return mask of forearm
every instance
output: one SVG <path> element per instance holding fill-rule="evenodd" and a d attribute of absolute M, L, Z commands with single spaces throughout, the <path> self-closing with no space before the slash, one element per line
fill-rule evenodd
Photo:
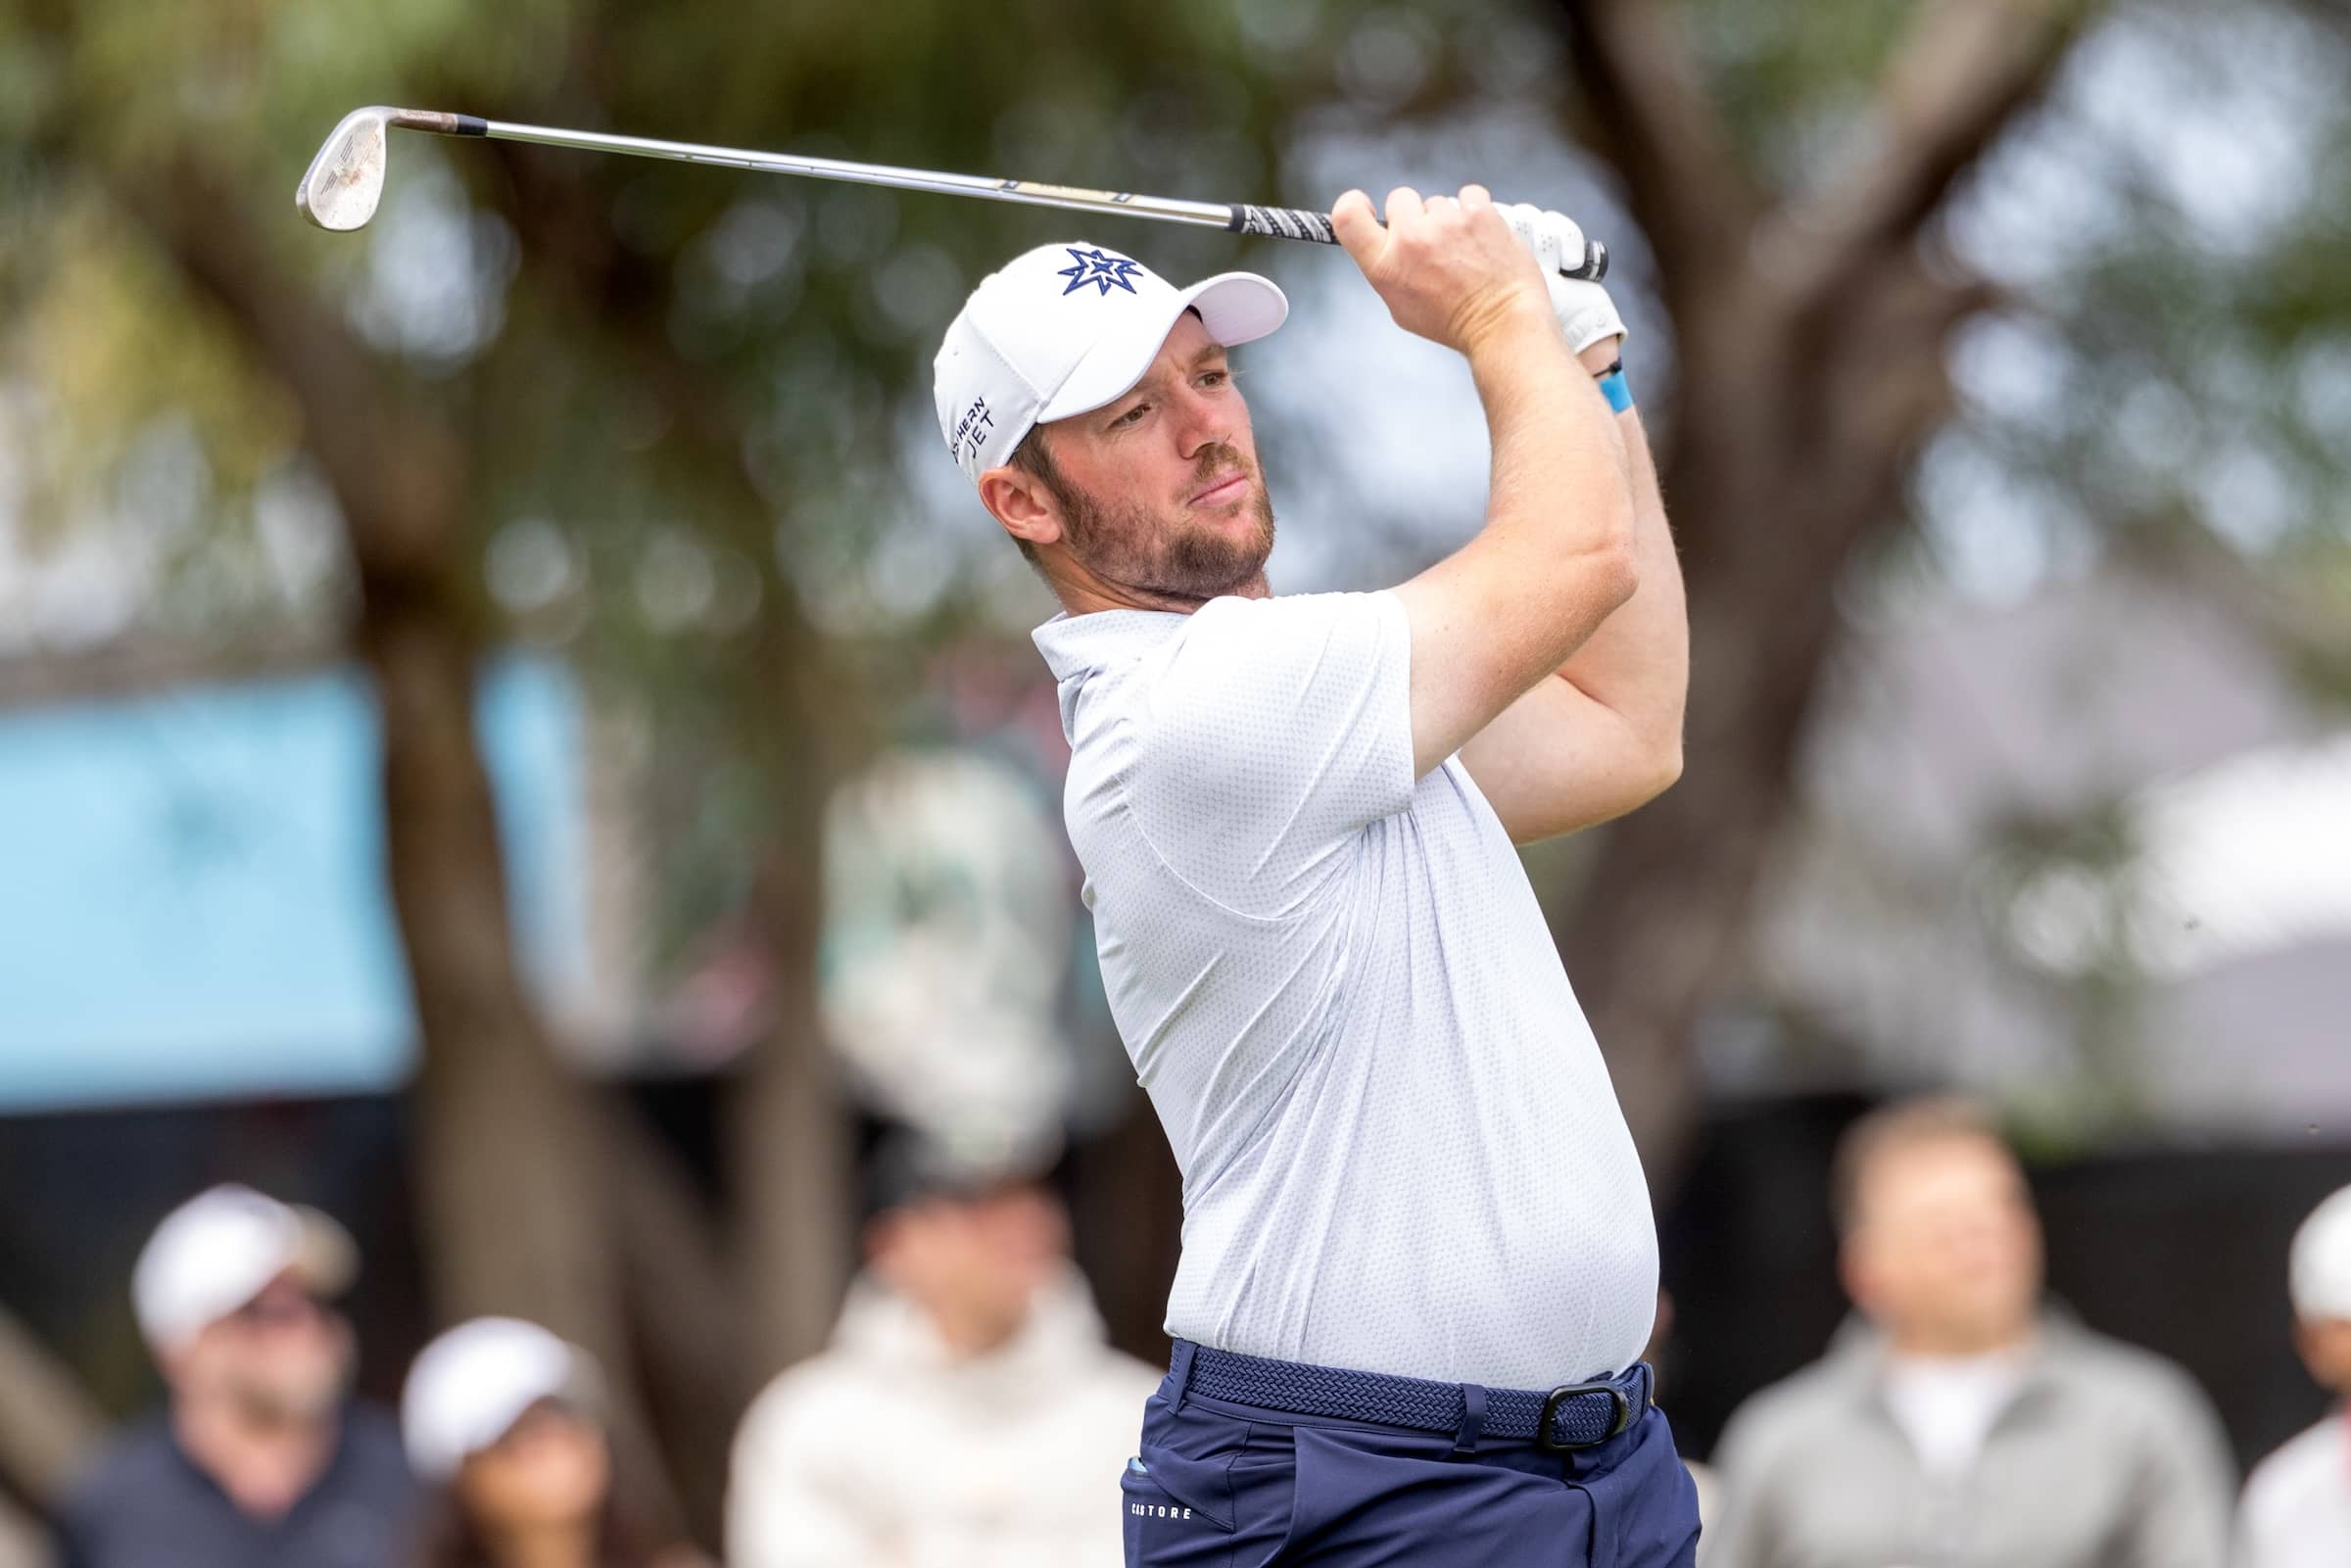
<path fill-rule="evenodd" d="M 1627 458 L 1613 417 L 1592 377 L 1559 338 L 1556 325 L 1545 318 L 1519 325 L 1504 341 L 1470 356 L 1470 368 L 1489 425 L 1493 460 L 1484 537 L 1515 540 L 1555 560 L 1623 548 L 1630 535 Z"/>
<path fill-rule="evenodd" d="M 1410 693 L 1415 778 L 1445 761 L 1537 689 L 1567 690 L 1552 678 L 1589 636 L 1636 591 L 1632 502 L 1621 436 L 1591 374 L 1571 356 L 1540 266 L 1575 230 L 1563 217 L 1522 249 L 1482 187 L 1468 186 L 1459 198 L 1422 199 L 1406 187 L 1391 194 L 1386 227 L 1375 222 L 1367 198 L 1351 191 L 1333 208 L 1334 229 L 1402 326 L 1465 355 L 1487 418 L 1493 451 L 1486 524 L 1461 550 L 1393 590 L 1410 631 Z"/>
<path fill-rule="evenodd" d="M 1654 461 L 1637 408 L 1613 416 L 1620 433 L 1630 474 L 1633 554 L 1639 586 L 1633 596 L 1609 615 L 1558 670 L 1559 676 L 1622 716 L 1636 733 L 1678 760 L 1688 678 L 1688 625 L 1682 577 Z"/>
<path fill-rule="evenodd" d="M 1508 601 L 1488 606 L 1492 634 L 1526 646 L 1528 684 L 1566 658 L 1632 592 L 1634 523 L 1623 442 L 1605 399 L 1546 317 L 1519 325 L 1502 340 L 1469 356 L 1472 373 L 1488 421 L 1493 452 L 1485 528 L 1466 551 L 1486 554 L 1487 580 L 1508 587 Z"/>

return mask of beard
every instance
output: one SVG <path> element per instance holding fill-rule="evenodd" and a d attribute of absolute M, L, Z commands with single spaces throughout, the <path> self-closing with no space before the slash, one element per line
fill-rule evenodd
<path fill-rule="evenodd" d="M 1200 487 L 1239 469 L 1250 480 L 1242 509 L 1255 526 L 1237 538 L 1193 518 L 1182 503 L 1166 512 L 1134 500 L 1105 501 L 1058 480 L 1048 482 L 1063 511 L 1064 536 L 1073 554 L 1089 570 L 1106 581 L 1173 599 L 1199 602 L 1237 591 L 1261 576 L 1274 540 L 1275 524 L 1270 498 L 1258 470 L 1232 447 L 1221 446 L 1202 452 L 1193 483 Z"/>
<path fill-rule="evenodd" d="M 348 1341 L 340 1338 L 330 1345 L 230 1369 L 221 1379 L 218 1390 L 242 1420 L 256 1427 L 298 1425 L 324 1419 L 340 1407 L 350 1384 L 355 1361 Z"/>

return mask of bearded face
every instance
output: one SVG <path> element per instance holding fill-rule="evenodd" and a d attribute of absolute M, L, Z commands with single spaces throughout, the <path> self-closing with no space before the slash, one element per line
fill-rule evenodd
<path fill-rule="evenodd" d="M 166 1373 L 177 1396 L 233 1409 L 244 1423 L 262 1426 L 308 1422 L 325 1417 L 340 1403 L 353 1368 L 353 1341 L 348 1322 L 288 1276 L 282 1276 L 245 1306 L 211 1324 L 166 1358 Z"/>
<path fill-rule="evenodd" d="M 1234 384 L 1224 348 L 1211 339 L 1197 316 L 1186 314 L 1171 330 L 1156 358 L 1126 394 L 1099 408 L 1036 428 L 1008 465 L 983 477 L 983 497 L 1069 602 L 1185 609 L 1222 594 L 1266 593 L 1264 570 L 1274 537 L 1273 513 L 1257 456 L 1247 404 Z"/>
<path fill-rule="evenodd" d="M 1101 580 L 1166 598 L 1200 601 L 1242 590 L 1261 576 L 1274 541 L 1275 523 L 1270 497 L 1255 464 L 1231 445 L 1220 443 L 1202 451 L 1180 495 L 1152 500 L 1133 494 L 1099 498 L 1060 477 L 1048 481 L 1062 509 L 1064 539 L 1074 558 Z M 1205 494 L 1213 499 L 1204 504 L 1194 499 Z"/>

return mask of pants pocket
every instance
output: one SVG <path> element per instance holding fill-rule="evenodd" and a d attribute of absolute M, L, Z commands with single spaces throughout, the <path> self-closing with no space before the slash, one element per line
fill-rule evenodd
<path fill-rule="evenodd" d="M 1388 1434 L 1371 1435 L 1341 1429 L 1299 1428 L 1296 1434 L 1296 1497 L 1288 1547 L 1319 1552 L 1335 1561 L 1410 1562 L 1421 1568 L 1516 1568 L 1586 1563 L 1594 1540 L 1592 1499 L 1558 1479 L 1457 1458 L 1441 1445 L 1414 1453 Z"/>
<path fill-rule="evenodd" d="M 1212 1514 L 1196 1488 L 1223 1489 L 1222 1476 L 1188 1475 L 1178 1484 L 1195 1497 L 1190 1500 L 1171 1490 L 1150 1467 L 1152 1460 L 1130 1459 L 1120 1481 L 1126 1568 L 1227 1568 L 1233 1553 L 1233 1531 L 1228 1507 L 1221 1519 Z"/>

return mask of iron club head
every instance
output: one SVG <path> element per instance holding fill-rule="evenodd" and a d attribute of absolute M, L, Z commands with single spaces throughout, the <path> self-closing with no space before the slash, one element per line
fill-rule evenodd
<path fill-rule="evenodd" d="M 389 129 L 401 128 L 443 135 L 479 136 L 488 134 L 489 122 L 471 116 L 375 106 L 353 111 L 338 123 L 312 160 L 296 191 L 297 210 L 321 227 L 346 232 L 364 226 L 375 214 L 385 181 Z"/>
<path fill-rule="evenodd" d="M 339 122 L 315 154 L 296 190 L 297 209 L 313 223 L 331 231 L 351 231 L 364 226 L 375 214 L 385 181 L 389 130 L 400 111 L 379 106 L 354 110 Z"/>

